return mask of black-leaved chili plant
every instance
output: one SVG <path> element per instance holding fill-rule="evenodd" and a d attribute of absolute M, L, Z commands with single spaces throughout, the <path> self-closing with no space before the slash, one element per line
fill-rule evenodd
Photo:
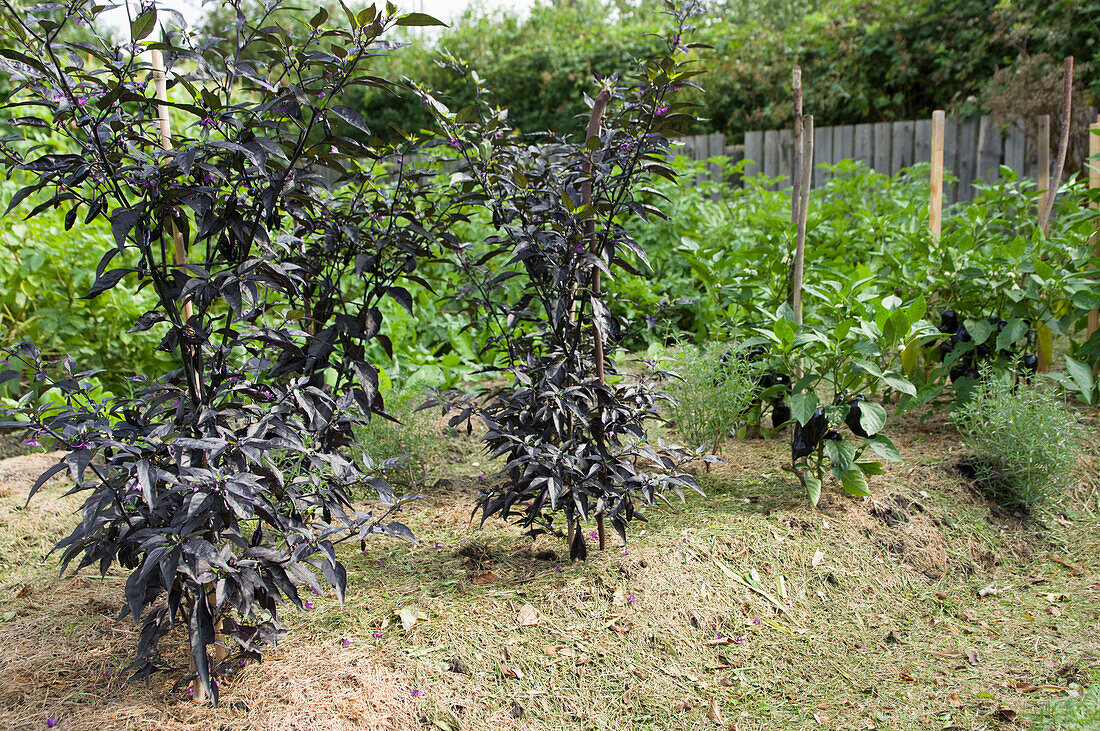
<path fill-rule="evenodd" d="M 368 146 L 370 131 L 357 113 L 338 102 L 352 85 L 389 86 L 365 71 L 371 59 L 390 48 L 381 36 L 394 26 L 432 24 L 428 16 L 348 10 L 337 24 L 322 7 L 298 36 L 286 30 L 279 1 L 268 2 L 259 21 L 232 0 L 236 21 L 218 42 L 200 45 L 184 30 L 152 32 L 169 13 L 146 5 L 131 20 L 132 41 L 121 47 L 105 42 L 65 41 L 74 25 L 90 26 L 104 8 L 76 0 L 22 9 L 0 0 L 4 13 L 0 67 L 18 87 L 5 106 L 16 133 L 2 139 L 2 156 L 9 175 L 25 181 L 8 211 L 27 201 L 30 217 L 51 208 L 67 209 L 66 227 L 107 217 L 113 230 L 88 297 L 96 297 L 128 277 L 154 289 L 160 304 L 135 322 L 133 331 L 160 330 L 160 348 L 178 356 L 179 368 L 163 378 L 135 374 L 133 395 L 98 399 L 72 358 L 50 364 L 27 342 L 11 349 L 0 382 L 22 377 L 26 389 L 16 421 L 41 442 L 67 451 L 65 457 L 33 485 L 32 495 L 54 474 L 66 471 L 87 496 L 78 526 L 57 546 L 63 566 L 130 569 L 121 618 L 130 615 L 142 626 L 131 678 L 144 678 L 163 666 L 157 644 L 178 624 L 188 632 L 195 695 L 217 703 L 217 678 L 280 637 L 279 609 L 286 601 L 303 608 L 302 586 L 343 599 L 348 577 L 334 550 L 339 541 L 381 533 L 412 541 L 408 527 L 389 520 L 399 502 L 388 485 L 342 453 L 357 422 L 385 411 L 369 352 L 389 349 L 378 304 L 386 296 L 412 307 L 401 279 L 415 279 L 418 260 L 450 239 L 457 204 L 429 195 L 428 177 L 399 163 L 418 143 L 379 153 Z M 371 513 L 353 509 L 348 490 L 364 483 L 376 488 L 381 500 Z M 167 101 L 159 102 L 149 50 L 163 54 Z M 170 110 L 175 130 L 167 144 L 158 125 L 160 104 Z"/>
<path fill-rule="evenodd" d="M 483 517 L 516 515 L 533 534 L 553 526 L 554 512 L 564 512 L 571 558 L 585 558 L 587 549 L 582 523 L 595 515 L 603 548 L 605 520 L 624 538 L 629 520 L 643 517 L 635 501 L 652 504 L 663 491 L 699 487 L 681 468 L 692 456 L 660 443 L 655 449 L 647 440 L 645 421 L 658 418 L 660 373 L 618 374 L 612 355 L 621 325 L 611 316 L 600 281 L 617 267 L 637 274 L 633 261 L 648 266 L 645 254 L 621 223 L 631 215 L 645 219 L 662 214 L 637 195 L 651 176 L 675 177 L 667 164 L 671 135 L 692 119 L 685 103 L 676 101 L 677 92 L 692 85 L 694 47 L 684 42 L 695 6 L 670 8 L 673 25 L 661 57 L 640 62 L 623 84 L 617 77 L 599 81 L 584 134 L 572 139 L 520 134 L 508 126 L 506 112 L 492 106 L 477 76 L 452 58 L 452 66 L 467 75 L 476 100 L 471 107 L 453 112 L 425 91 L 423 96 L 459 160 L 451 182 L 463 195 L 481 194 L 499 234 L 485 241 L 483 250 L 460 252 L 457 261 L 471 277 L 461 298 L 480 307 L 481 320 L 493 330 L 492 345 L 504 355 L 512 382 L 479 404 L 449 392 L 426 403 L 452 412 L 451 426 L 467 423 L 475 413 L 485 423 L 487 448 L 493 457 L 506 456 L 505 479 L 484 493 L 478 505 Z M 519 276 L 518 298 L 511 302 L 498 295 L 499 284 Z"/>

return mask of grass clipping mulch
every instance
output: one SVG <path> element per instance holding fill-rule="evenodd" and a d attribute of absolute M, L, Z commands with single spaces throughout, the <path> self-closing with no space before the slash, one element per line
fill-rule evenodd
<path fill-rule="evenodd" d="M 614 545 L 582 564 L 563 563 L 561 543 L 542 536 L 534 544 L 498 520 L 480 528 L 467 522 L 478 480 L 471 477 L 407 507 L 405 517 L 422 544 L 372 541 L 365 556 L 345 544 L 350 598 L 343 611 L 330 598 L 316 598 L 314 611 L 288 614 L 291 635 L 273 653 L 224 682 L 219 709 L 200 707 L 172 688 L 183 670 L 153 677 L 151 686 L 123 683 L 118 675 L 132 655 L 137 633 L 133 621 L 113 622 L 122 600 L 123 573 L 58 578 L 48 545 L 74 522 L 79 502 L 51 486 L 26 509 L 16 493 L 0 501 L 0 729 L 42 729 L 51 717 L 60 729 L 397 729 L 662 728 L 995 729 L 1100 679 L 1100 550 L 1095 512 L 1056 509 L 1025 522 L 995 512 L 951 470 L 957 438 L 948 434 L 913 443 L 873 486 L 874 498 L 856 501 L 830 487 L 818 511 L 810 510 L 779 469 L 787 445 L 773 441 L 730 446 L 723 465 L 706 476 L 707 497 L 655 511 L 632 529 L 630 546 Z M 166 663 L 185 669 L 185 637 L 180 632 L 166 639 Z"/>

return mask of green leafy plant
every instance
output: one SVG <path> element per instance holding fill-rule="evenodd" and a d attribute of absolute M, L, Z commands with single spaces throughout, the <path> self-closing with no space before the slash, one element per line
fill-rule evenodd
<path fill-rule="evenodd" d="M 734 347 L 721 343 L 711 343 L 703 346 L 685 345 L 673 349 L 668 356 L 669 367 L 675 375 L 666 388 L 672 400 L 668 409 L 669 418 L 675 429 L 688 443 L 689 448 L 703 448 L 717 454 L 724 439 L 735 432 L 757 395 L 761 364 L 751 358 L 747 349 Z"/>
<path fill-rule="evenodd" d="M 1074 482 L 1077 476 L 1074 466 L 1085 430 L 1063 400 L 1046 390 L 1015 382 L 1008 374 L 987 372 L 976 388 L 973 399 L 953 412 L 953 420 L 965 437 L 973 456 L 963 463 L 964 469 L 972 474 L 977 484 L 996 499 L 1008 504 L 1029 508 L 1046 498 L 1057 495 Z"/>

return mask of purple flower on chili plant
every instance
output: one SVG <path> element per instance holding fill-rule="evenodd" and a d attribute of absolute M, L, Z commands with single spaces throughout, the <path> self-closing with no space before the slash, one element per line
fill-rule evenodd
<path fill-rule="evenodd" d="M 412 689 L 411 694 L 414 697 L 420 697 L 424 695 L 424 692 L 419 689 Z"/>

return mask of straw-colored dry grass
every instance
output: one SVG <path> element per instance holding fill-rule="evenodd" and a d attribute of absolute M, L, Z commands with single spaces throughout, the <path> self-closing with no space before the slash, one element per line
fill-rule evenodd
<path fill-rule="evenodd" d="M 728 445 L 725 464 L 700 477 L 708 495 L 650 512 L 650 522 L 637 524 L 628 547 L 616 545 L 576 566 L 564 561 L 561 541 L 543 536 L 533 542 L 500 521 L 468 522 L 479 479 L 459 476 L 442 482 L 406 509 L 406 520 L 422 540 L 418 548 L 377 540 L 364 556 L 349 546 L 344 556 L 352 579 L 346 608 L 322 598 L 313 611 L 289 616 L 291 632 L 278 651 L 224 683 L 221 708 L 198 708 L 172 686 L 180 672 L 156 678 L 150 688 L 118 681 L 136 639 L 133 623 L 112 623 L 121 602 L 121 576 L 60 578 L 43 551 L 73 520 L 77 502 L 51 487 L 25 511 L 18 493 L 0 499 L 0 611 L 15 613 L 0 625 L 0 727 L 39 729 L 48 717 L 61 718 L 61 729 L 348 729 L 731 728 L 742 729 L 998 729 L 1100 680 L 1100 549 L 1095 448 L 1073 495 L 1039 515 L 1022 520 L 985 503 L 951 467 L 960 456 L 959 437 L 942 422 L 909 420 L 897 435 L 906 461 L 873 481 L 874 497 L 863 502 L 832 491 L 811 511 L 780 469 L 787 447 L 776 440 Z M 414 605 L 423 618 L 405 632 L 396 612 Z M 455 475 L 480 473 L 469 462 L 452 467 Z M 176 652 L 168 660 L 185 667 L 179 635 Z"/>

